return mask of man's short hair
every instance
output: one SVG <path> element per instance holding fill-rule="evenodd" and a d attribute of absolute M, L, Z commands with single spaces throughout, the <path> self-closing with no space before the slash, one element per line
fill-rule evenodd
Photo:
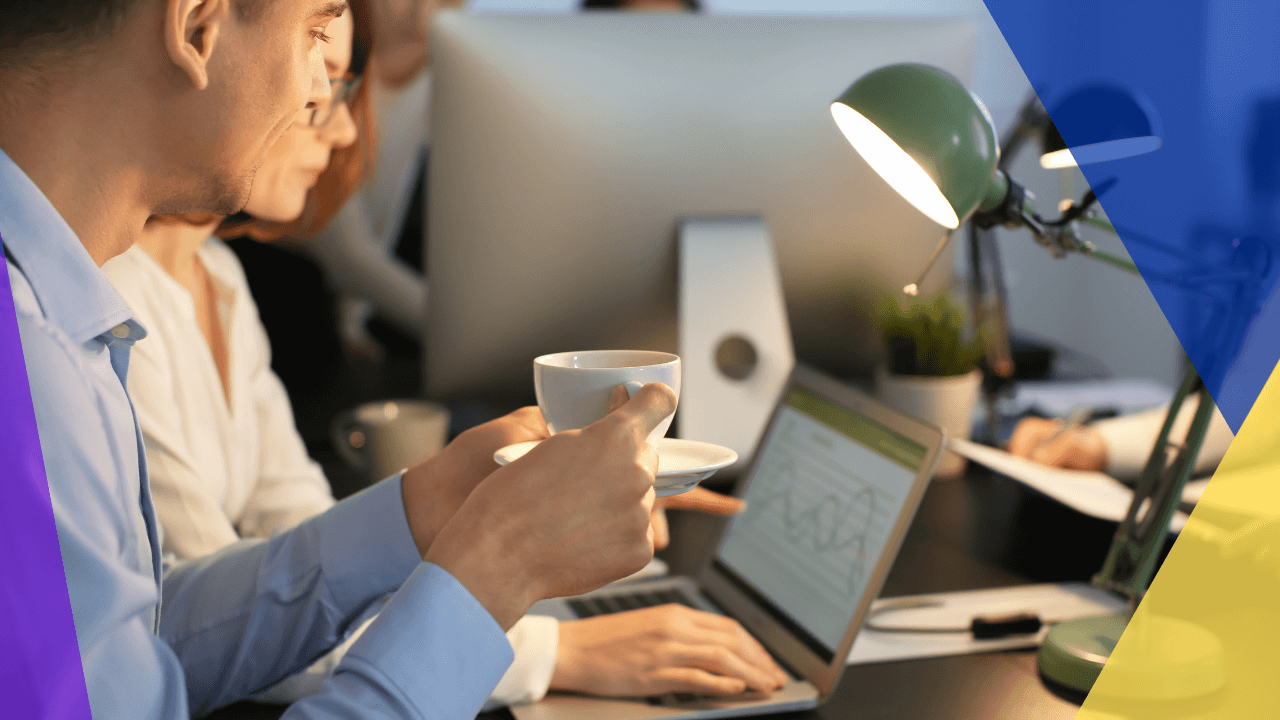
<path fill-rule="evenodd" d="M 94 41 L 109 33 L 120 19 L 124 17 L 134 0 L 19 0 L 8 8 L 0 28 L 0 59 L 23 46 L 36 51 L 52 49 L 68 49 Z M 269 0 L 233 0 L 232 5 L 241 20 L 253 21 L 260 17 Z"/>
<path fill-rule="evenodd" d="M 105 33 L 125 14 L 132 0 L 22 0 L 10 9 L 0 33 L 0 51 L 7 52 L 25 45 L 34 45 L 41 49 L 78 45 L 95 39 Z"/>

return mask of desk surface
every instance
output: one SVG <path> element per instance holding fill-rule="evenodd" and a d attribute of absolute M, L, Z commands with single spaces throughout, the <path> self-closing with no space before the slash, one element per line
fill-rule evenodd
<path fill-rule="evenodd" d="M 891 596 L 1013 585 L 1029 582 L 1085 580 L 1101 565 L 1114 525 L 1084 517 L 1031 493 L 1009 480 L 973 470 L 962 479 L 932 483 L 881 594 Z M 1078 700 L 1057 695 L 1040 681 L 1032 650 L 851 666 L 831 699 L 817 710 L 778 717 L 874 720 L 880 718 L 946 719 L 1073 718 L 1079 708 Z M 692 573 L 717 531 L 718 520 L 690 513 L 671 514 L 672 547 L 663 555 L 675 573 Z M 217 720 L 277 718 L 284 708 L 240 703 L 208 716 Z M 482 720 L 503 720 L 511 716 L 504 710 L 481 715 Z"/>

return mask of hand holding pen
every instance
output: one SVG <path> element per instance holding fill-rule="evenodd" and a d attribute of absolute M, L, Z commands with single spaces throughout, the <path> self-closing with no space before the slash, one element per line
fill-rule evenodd
<path fill-rule="evenodd" d="M 1108 459 L 1106 442 L 1100 433 L 1086 424 L 1094 415 L 1094 408 L 1087 406 L 1075 406 L 1063 419 L 1024 418 L 1016 427 L 1008 445 L 1008 450 L 1011 454 L 1050 466 L 1081 470 L 1105 471 Z"/>

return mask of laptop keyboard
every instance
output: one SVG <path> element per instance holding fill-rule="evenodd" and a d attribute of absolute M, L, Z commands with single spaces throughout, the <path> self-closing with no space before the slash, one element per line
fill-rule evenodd
<path fill-rule="evenodd" d="M 584 618 L 673 603 L 697 609 L 693 602 L 682 592 L 677 589 L 651 591 L 638 591 L 631 593 L 570 599 L 567 601 L 570 607 L 580 618 Z"/>

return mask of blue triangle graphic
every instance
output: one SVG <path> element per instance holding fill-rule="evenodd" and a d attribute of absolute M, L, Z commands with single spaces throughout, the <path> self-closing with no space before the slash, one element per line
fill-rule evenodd
<path fill-rule="evenodd" d="M 1227 423 L 1237 431 L 1280 357 L 1280 298 L 1273 291 L 1280 276 L 1280 31 L 1280 3 L 1261 0 L 1251 3 L 1206 0 L 1155 4 L 1089 0 L 986 0 L 986 6 L 1068 145 L 1077 146 L 1094 138 L 1105 107 L 1094 113 L 1055 112 L 1055 104 L 1074 91 L 1099 83 L 1125 89 L 1154 115 L 1162 143 L 1158 151 L 1080 167 L 1093 188 L 1114 177 L 1115 184 L 1100 201 L 1182 345 L 1213 394 Z"/>

